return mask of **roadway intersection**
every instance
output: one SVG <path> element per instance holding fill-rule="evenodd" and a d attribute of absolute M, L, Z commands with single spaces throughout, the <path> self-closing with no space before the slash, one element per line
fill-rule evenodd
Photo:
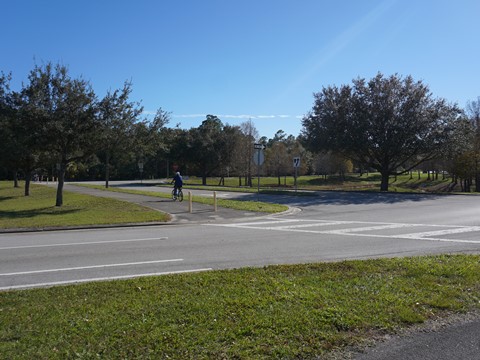
<path fill-rule="evenodd" d="M 261 200 L 288 204 L 292 209 L 284 214 L 266 215 L 222 209 L 214 213 L 212 208 L 196 206 L 194 213 L 188 213 L 186 201 L 179 205 L 170 200 L 141 196 L 129 196 L 128 200 L 167 210 L 171 208 L 176 214 L 176 221 L 169 225 L 159 225 L 32 232 L 0 234 L 0 289 L 5 290 L 81 282 L 105 280 L 191 271 L 312 262 L 447 253 L 480 253 L 480 198 L 476 196 L 452 196 L 363 193 L 321 192 L 311 196 L 279 196 L 261 195 Z M 257 194 L 218 193 L 220 197 L 256 199 Z M 98 191 L 101 196 L 128 196 L 120 193 Z"/>

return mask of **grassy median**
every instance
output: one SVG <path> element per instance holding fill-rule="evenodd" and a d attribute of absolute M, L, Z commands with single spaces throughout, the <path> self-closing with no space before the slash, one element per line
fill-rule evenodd
<path fill-rule="evenodd" d="M 480 256 L 444 256 L 358 261 L 304 265 L 275 266 L 123 280 L 0 293 L 0 355 L 9 359 L 249 359 L 311 359 L 328 356 L 333 351 L 361 344 L 373 337 L 452 313 L 478 310 L 480 306 Z"/>
<path fill-rule="evenodd" d="M 64 191 L 64 205 L 60 207 L 55 207 L 56 189 L 41 185 L 31 184 L 30 196 L 24 196 L 24 187 L 14 188 L 12 182 L 0 181 L 0 228 L 40 228 L 62 226 L 101 225 L 109 224 L 169 221 L 170 215 L 134 204 L 111 199 L 82 195 Z"/>

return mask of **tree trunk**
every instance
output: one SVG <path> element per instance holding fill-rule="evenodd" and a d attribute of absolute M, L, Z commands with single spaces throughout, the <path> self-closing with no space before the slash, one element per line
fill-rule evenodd
<path fill-rule="evenodd" d="M 30 194 L 30 186 L 31 176 L 31 172 L 27 172 L 26 174 L 25 181 L 25 189 L 24 194 L 25 196 L 29 196 Z"/>
<path fill-rule="evenodd" d="M 206 186 L 207 184 L 207 178 L 206 174 L 203 174 L 202 177 L 202 185 Z"/>
<path fill-rule="evenodd" d="M 18 171 L 16 170 L 14 170 L 13 174 L 14 188 L 19 188 L 20 186 L 19 187 L 18 175 Z"/>
<path fill-rule="evenodd" d="M 63 204 L 63 192 L 64 182 L 65 172 L 65 168 L 64 164 L 60 164 L 60 169 L 58 175 L 58 182 L 56 198 L 56 206 L 60 208 Z"/>
<path fill-rule="evenodd" d="M 475 192 L 480 192 L 480 174 L 477 173 L 475 176 Z"/>
<path fill-rule="evenodd" d="M 242 185 L 242 177 L 240 174 L 238 178 L 239 180 L 239 187 L 243 186 Z"/>
<path fill-rule="evenodd" d="M 381 172 L 381 182 L 380 191 L 388 191 L 389 183 L 389 173 L 387 172 Z"/>

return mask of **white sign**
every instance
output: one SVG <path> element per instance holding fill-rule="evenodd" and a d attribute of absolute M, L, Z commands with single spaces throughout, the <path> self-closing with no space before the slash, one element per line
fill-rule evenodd
<path fill-rule="evenodd" d="M 259 149 L 254 153 L 253 158 L 253 162 L 256 163 L 254 164 L 259 166 L 263 165 L 265 158 L 263 150 Z"/>
<path fill-rule="evenodd" d="M 294 157 L 293 160 L 293 167 L 297 168 L 300 167 L 300 157 Z"/>

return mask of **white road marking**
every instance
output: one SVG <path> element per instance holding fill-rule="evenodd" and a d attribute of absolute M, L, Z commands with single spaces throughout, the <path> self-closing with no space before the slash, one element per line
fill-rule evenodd
<path fill-rule="evenodd" d="M 416 233 L 403 235 L 402 237 L 427 237 L 438 236 L 455 234 L 460 233 L 471 232 L 480 231 L 480 227 L 474 226 L 470 226 L 472 227 L 462 227 L 450 229 L 441 230 L 426 232 Z"/>
<path fill-rule="evenodd" d="M 243 228 L 248 229 L 282 231 L 296 232 L 316 234 L 365 237 L 387 238 L 394 239 L 406 239 L 432 241 L 468 243 L 480 244 L 480 240 L 472 240 L 441 238 L 437 237 L 461 233 L 476 232 L 480 232 L 480 226 L 467 226 L 424 224 L 388 223 L 374 222 L 352 221 L 305 220 L 291 220 L 283 219 L 281 220 L 273 219 L 270 221 L 254 222 L 231 224 L 204 224 L 208 226 L 221 226 Z M 387 235 L 377 234 L 367 234 L 364 232 L 391 229 L 411 228 L 412 227 L 437 228 L 443 228 L 442 230 L 428 231 L 412 233 Z M 366 226 L 327 230 L 309 230 L 303 228 L 312 227 L 317 227 L 341 225 L 353 225 L 363 224 Z M 290 225 L 281 225 L 287 223 L 298 223 Z"/>
<path fill-rule="evenodd" d="M 354 233 L 358 232 L 373 231 L 388 229 L 402 228 L 409 227 L 414 227 L 418 225 L 412 224 L 403 224 L 399 223 L 401 224 L 394 224 L 378 225 L 366 227 L 348 228 L 347 229 L 333 230 L 327 231 L 327 233 L 338 234 Z"/>
<path fill-rule="evenodd" d="M 153 241 L 158 240 L 165 240 L 169 237 L 158 237 L 156 238 L 131 239 L 118 240 L 114 240 L 87 242 L 65 243 L 44 244 L 42 245 L 26 245 L 6 247 L 0 247 L 0 250 L 25 249 L 30 248 L 41 248 L 52 247 L 73 246 L 92 245 L 116 243 L 129 242 Z"/>
<path fill-rule="evenodd" d="M 130 279 L 151 276 L 157 276 L 188 273 L 210 271 L 214 269 L 210 268 L 200 268 L 202 269 L 183 270 L 179 271 L 165 272 L 154 273 L 136 274 L 120 276 L 105 277 L 97 278 L 83 279 L 63 281 L 54 282 L 40 283 L 29 284 L 8 286 L 4 287 L 0 287 L 0 291 L 12 290 L 16 290 L 39 287 L 48 287 L 61 285 L 76 284 L 90 282 L 95 282 L 117 280 Z"/>
<path fill-rule="evenodd" d="M 8 273 L 0 273 L 0 276 L 5 276 L 26 275 L 52 272 L 74 271 L 77 270 L 84 270 L 93 269 L 115 267 L 129 266 L 140 265 L 145 265 L 150 264 L 172 262 L 176 262 L 183 261 L 183 259 L 170 259 L 166 260 L 159 260 L 153 261 L 135 262 L 127 263 L 109 264 L 99 265 L 79 267 L 64 268 L 50 269 L 29 271 Z"/>
<path fill-rule="evenodd" d="M 220 226 L 229 227 L 245 227 L 251 225 L 256 225 L 273 224 L 282 223 L 295 222 L 304 221 L 302 220 L 270 220 L 268 221 L 250 222 L 242 223 L 222 224 L 218 225 Z M 208 225 L 210 224 L 205 224 Z M 214 225 L 216 224 L 211 224 Z"/>
<path fill-rule="evenodd" d="M 314 227 L 325 226 L 343 225 L 345 225 L 337 222 L 321 222 L 323 223 L 309 224 L 289 225 L 283 226 L 279 226 L 275 228 L 288 229 L 295 229 L 300 228 L 311 227 L 316 226 Z"/>

